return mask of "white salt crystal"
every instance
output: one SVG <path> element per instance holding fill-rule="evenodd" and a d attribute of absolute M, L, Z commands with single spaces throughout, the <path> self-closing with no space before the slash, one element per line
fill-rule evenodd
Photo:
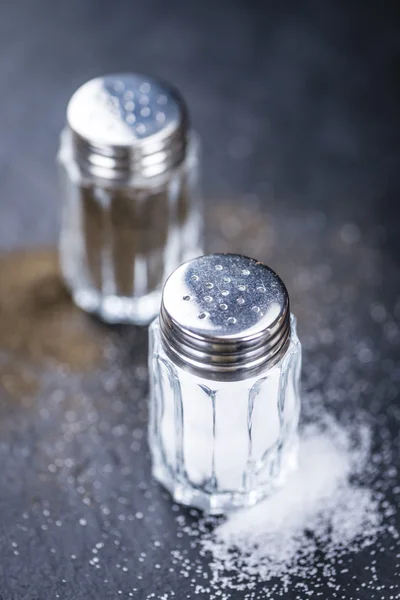
<path fill-rule="evenodd" d="M 287 589 L 293 577 L 309 577 L 317 550 L 323 546 L 326 559 L 337 557 L 351 550 L 355 543 L 358 550 L 368 545 L 375 539 L 381 524 L 378 503 L 370 489 L 351 483 L 351 475 L 360 471 L 369 454 L 369 437 L 367 429 L 363 427 L 356 431 L 343 428 L 333 421 L 328 421 L 322 426 L 313 425 L 304 429 L 301 437 L 299 455 L 299 468 L 289 479 L 284 487 L 253 508 L 234 513 L 211 534 L 201 539 L 203 550 L 212 554 L 213 585 L 225 589 L 243 589 L 243 583 L 247 583 L 250 589 L 255 582 L 268 581 L 279 576 L 281 589 Z M 355 445 L 352 438 L 359 440 Z"/>
<path fill-rule="evenodd" d="M 350 467 L 348 457 L 342 452 L 337 450 L 332 440 L 321 433 L 307 438 L 303 438 L 300 450 L 299 463 L 299 468 L 284 487 L 265 501 L 248 511 L 242 511 L 233 515 L 217 532 L 220 540 L 236 542 L 240 536 L 247 537 L 250 530 L 252 543 L 266 534 L 291 534 L 294 528 L 302 528 L 324 502 L 328 502 L 339 485 L 347 478 Z"/>

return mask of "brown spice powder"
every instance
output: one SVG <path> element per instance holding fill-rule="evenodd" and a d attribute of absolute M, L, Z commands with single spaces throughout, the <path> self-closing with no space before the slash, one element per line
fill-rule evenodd
<path fill-rule="evenodd" d="M 8 361 L 5 363 L 0 365 L 0 389 L 3 388 L 9 398 L 15 401 L 21 401 L 25 404 L 37 393 L 40 387 L 37 376 L 24 365 L 20 363 L 17 364 L 13 361 Z"/>
<path fill-rule="evenodd" d="M 63 285 L 59 271 L 57 253 L 55 249 L 43 249 L 31 251 L 19 251 L 0 255 L 0 349 L 11 355 L 18 361 L 25 361 L 34 365 L 42 365 L 51 361 L 72 370 L 81 371 L 90 370 L 99 364 L 103 356 L 104 336 L 100 326 L 74 306 Z M 11 385 L 3 380 L 3 386 Z"/>

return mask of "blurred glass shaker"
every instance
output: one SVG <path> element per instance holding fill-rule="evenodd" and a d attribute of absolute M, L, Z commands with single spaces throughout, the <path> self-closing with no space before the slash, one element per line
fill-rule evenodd
<path fill-rule="evenodd" d="M 158 80 L 135 74 L 119 74 L 96 78 L 86 83 L 72 96 L 67 109 L 67 124 L 61 135 L 59 158 L 63 200 L 63 206 L 60 241 L 60 258 L 62 273 L 77 305 L 110 323 L 127 322 L 147 325 L 159 311 L 162 286 L 167 276 L 183 262 L 202 254 L 202 201 L 199 189 L 199 143 L 197 135 L 190 130 L 186 106 L 180 95 L 173 87 Z"/>

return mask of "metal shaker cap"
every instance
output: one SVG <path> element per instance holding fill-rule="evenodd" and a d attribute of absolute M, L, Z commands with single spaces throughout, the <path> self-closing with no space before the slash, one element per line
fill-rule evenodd
<path fill-rule="evenodd" d="M 251 258 L 233 254 L 215 254 L 197 258 L 182 265 L 171 275 L 164 286 L 160 316 L 160 329 L 165 349 L 176 362 L 186 369 L 213 379 L 236 379 L 252 375 L 275 364 L 285 354 L 290 338 L 290 317 L 289 298 L 285 285 L 275 272 L 263 264 Z"/>
<path fill-rule="evenodd" d="M 86 83 L 75 92 L 69 103 L 67 111 L 67 128 L 71 137 L 72 150 L 81 169 L 91 176 L 114 180 L 123 180 L 135 175 L 146 177 L 156 176 L 180 164 L 185 156 L 188 120 L 185 104 L 179 93 L 171 86 L 159 80 L 136 74 L 116 74 L 96 78 Z"/>

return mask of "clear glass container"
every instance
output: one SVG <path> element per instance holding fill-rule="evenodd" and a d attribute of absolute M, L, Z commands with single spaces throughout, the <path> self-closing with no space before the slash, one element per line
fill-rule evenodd
<path fill-rule="evenodd" d="M 168 85 L 146 77 L 134 75 L 113 75 L 89 81 L 75 93 L 68 106 L 67 125 L 61 136 L 59 160 L 63 202 L 60 239 L 60 260 L 62 272 L 76 304 L 110 323 L 126 322 L 148 324 L 159 311 L 162 286 L 168 275 L 183 262 L 202 253 L 202 202 L 199 186 L 199 137 L 189 129 L 186 108 L 180 95 Z"/>
<path fill-rule="evenodd" d="M 176 501 L 213 513 L 222 513 L 234 508 L 251 506 L 270 493 L 285 480 L 287 473 L 297 465 L 297 431 L 300 408 L 299 384 L 301 363 L 301 346 L 296 333 L 296 320 L 290 313 L 286 288 L 273 271 L 253 260 L 234 255 L 212 255 L 193 260 L 182 266 L 170 277 L 165 287 L 160 317 L 150 325 L 149 367 L 151 384 L 149 437 L 154 477 L 169 490 Z"/>

